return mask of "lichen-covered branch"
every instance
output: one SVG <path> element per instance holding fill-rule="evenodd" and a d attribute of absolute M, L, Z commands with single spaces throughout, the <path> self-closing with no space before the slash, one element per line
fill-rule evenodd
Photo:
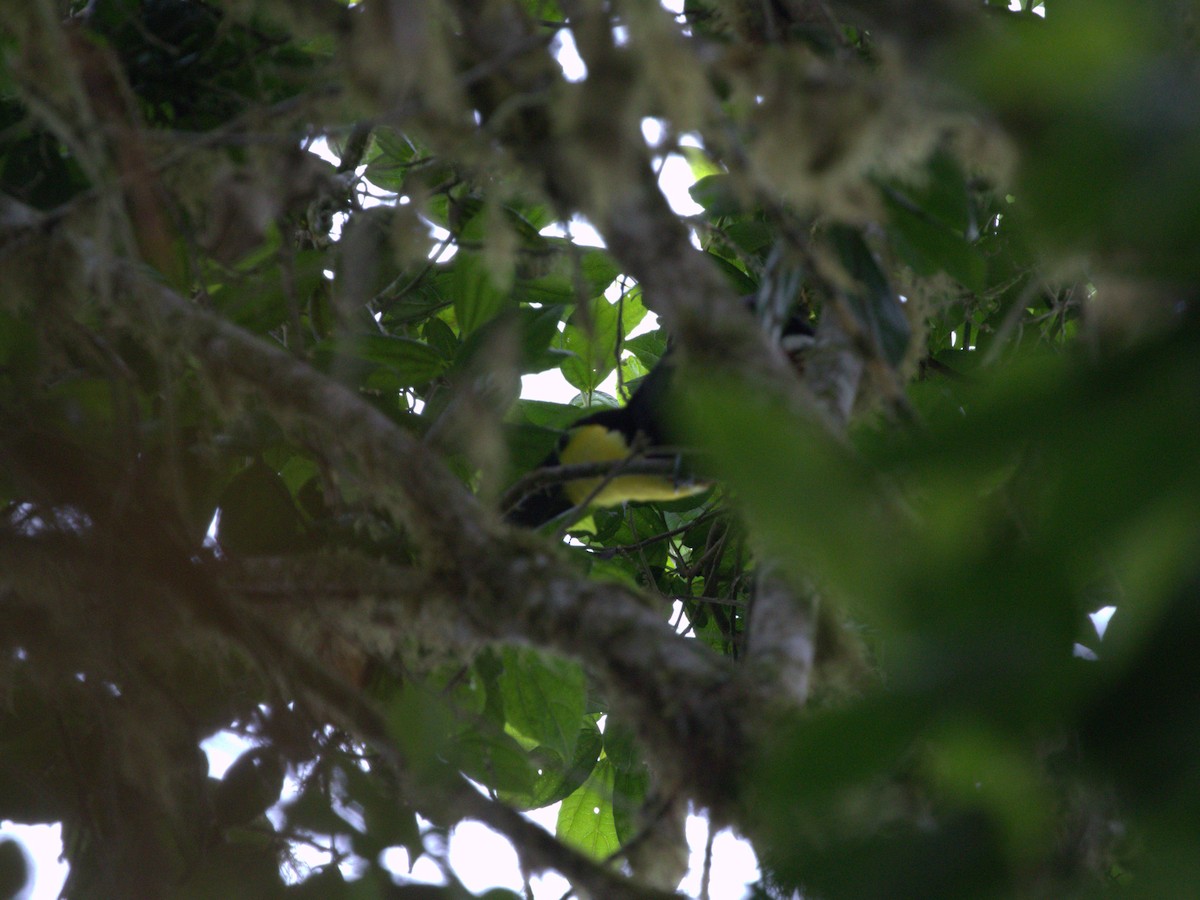
<path fill-rule="evenodd" d="M 756 707 L 735 678 L 732 663 L 673 632 L 661 613 L 638 594 L 622 586 L 595 582 L 577 574 L 535 536 L 506 528 L 486 513 L 437 458 L 360 397 L 285 353 L 202 310 L 161 285 L 134 278 L 129 288 L 155 304 L 186 350 L 198 358 L 207 370 L 229 381 L 229 387 L 260 397 L 325 453 L 358 475 L 408 527 L 420 552 L 428 585 L 438 586 L 422 602 L 439 604 L 447 619 L 482 640 L 526 642 L 578 658 L 603 682 L 615 706 L 638 727 L 652 759 L 666 780 L 708 804 L 728 810 L 747 746 L 746 729 Z"/>

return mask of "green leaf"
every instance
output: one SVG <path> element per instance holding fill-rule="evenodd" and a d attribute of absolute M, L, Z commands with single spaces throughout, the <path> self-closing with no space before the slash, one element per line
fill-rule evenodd
<path fill-rule="evenodd" d="M 516 296 L 521 302 L 530 303 L 567 305 L 600 297 L 622 272 L 606 251 L 591 248 L 578 256 L 578 249 L 555 239 L 548 239 L 549 244 L 560 249 L 548 274 L 523 280 L 517 285 Z"/>
<path fill-rule="evenodd" d="M 650 370 L 640 361 L 636 355 L 623 356 L 619 369 L 620 381 L 628 394 L 634 389 L 630 386 L 635 384 L 648 375 Z"/>
<path fill-rule="evenodd" d="M 384 695 L 380 698 L 389 734 L 405 755 L 407 762 L 424 778 L 444 777 L 445 760 L 457 725 L 451 709 L 413 684 L 399 685 L 387 684 L 383 686 Z"/>
<path fill-rule="evenodd" d="M 420 158 L 422 154 L 410 138 L 390 128 L 376 127 L 371 134 L 371 145 L 366 154 L 367 164 L 364 176 L 370 182 L 383 190 L 398 193 L 403 190 L 405 179 L 414 161 Z"/>
<path fill-rule="evenodd" d="M 506 647 L 501 652 L 503 667 L 498 679 L 507 722 L 520 734 L 552 749 L 563 759 L 572 759 L 586 705 L 586 683 L 581 668 L 575 662 L 525 649 Z"/>
<path fill-rule="evenodd" d="M 607 721 L 604 736 L 604 751 L 606 759 L 619 772 L 629 772 L 640 771 L 644 766 L 633 729 L 610 716 Z"/>
<path fill-rule="evenodd" d="M 457 354 L 461 343 L 454 330 L 442 319 L 435 316 L 426 320 L 422 327 L 422 338 L 446 360 L 453 360 Z"/>
<path fill-rule="evenodd" d="M 257 460 L 232 479 L 219 500 L 220 514 L 216 539 L 224 551 L 237 556 L 268 556 L 296 552 L 302 548 L 303 520 L 289 490 L 281 477 L 261 460 Z"/>
<path fill-rule="evenodd" d="M 494 318 L 511 304 L 509 293 L 498 288 L 493 280 L 480 255 L 461 250 L 455 258 L 453 293 L 455 314 L 460 330 L 460 337 L 465 338 L 480 327 Z"/>
<path fill-rule="evenodd" d="M 689 188 L 689 194 L 694 201 L 705 209 L 706 214 L 710 218 L 736 215 L 742 211 L 742 204 L 734 186 L 734 179 L 729 174 L 713 174 L 700 179 Z"/>
<path fill-rule="evenodd" d="M 836 225 L 828 229 L 827 236 L 847 274 L 859 284 L 859 289 L 846 292 L 845 297 L 863 326 L 876 341 L 885 360 L 896 367 L 904 358 L 911 335 L 911 330 L 899 299 L 859 231 L 848 226 Z"/>
<path fill-rule="evenodd" d="M 215 310 L 236 324 L 258 334 L 264 334 L 284 324 L 295 302 L 305 303 L 325 278 L 324 271 L 332 265 L 328 254 L 319 250 L 305 250 L 297 253 L 290 261 L 286 279 L 278 259 L 274 259 L 250 272 L 229 276 L 225 283 L 211 290 L 210 294 Z"/>
<path fill-rule="evenodd" d="M 506 427 L 504 433 L 511 471 L 510 475 L 514 480 L 529 471 L 545 462 L 563 436 L 560 430 L 543 428 L 522 423 Z"/>
<path fill-rule="evenodd" d="M 970 237 L 970 232 L 977 224 L 974 217 L 971 198 L 966 176 L 957 160 L 946 151 L 938 151 L 931 158 L 926 168 L 925 181 L 916 181 L 900 186 L 903 192 L 929 217 L 959 235 Z"/>
<path fill-rule="evenodd" d="M 687 145 L 679 147 L 679 153 L 687 160 L 693 178 L 698 180 L 707 177 L 722 174 L 723 170 L 719 164 L 713 161 L 705 151 L 698 147 Z"/>
<path fill-rule="evenodd" d="M 888 211 L 891 236 L 897 249 L 917 274 L 929 277 L 943 270 L 971 291 L 982 294 L 987 283 L 987 265 L 983 255 L 960 234 L 925 213 L 899 191 L 888 189 L 884 194 L 885 205 Z"/>
<path fill-rule="evenodd" d="M 353 337 L 339 341 L 336 345 L 338 352 L 347 356 L 383 366 L 396 377 L 399 387 L 409 387 L 424 384 L 444 373 L 447 367 L 447 361 L 440 353 L 428 344 L 410 338 L 371 334 Z"/>
<path fill-rule="evenodd" d="M 767 223 L 757 220 L 745 220 L 731 223 L 724 228 L 723 232 L 728 239 L 740 249 L 754 256 L 761 256 L 765 250 L 772 246 L 776 238 L 775 232 Z"/>
<path fill-rule="evenodd" d="M 432 270 L 415 273 L 404 273 L 405 283 L 409 285 L 401 294 L 382 298 L 378 302 L 383 313 L 380 323 L 387 330 L 403 329 L 415 322 L 422 322 L 434 315 L 452 306 L 455 272 L 452 267 L 436 266 Z"/>
<path fill-rule="evenodd" d="M 956 806 L 984 811 L 1002 830 L 1011 853 L 1017 858 L 1029 862 L 1035 860 L 1052 839 L 1053 820 L 1044 780 L 1035 769 L 1035 759 L 1003 732 L 990 732 L 956 723 L 940 731 L 932 740 L 930 746 L 930 764 L 935 783 Z"/>
<path fill-rule="evenodd" d="M 531 425 L 560 432 L 570 427 L 581 415 L 579 406 L 536 400 L 523 399 L 514 404 L 513 417 Z"/>
<path fill-rule="evenodd" d="M 532 751 L 533 763 L 537 771 L 537 776 L 531 791 L 526 794 L 503 794 L 502 800 L 523 809 L 543 808 L 564 799 L 578 789 L 587 779 L 595 767 L 603 747 L 603 739 L 594 719 L 587 718 L 580 729 L 573 758 L 566 762 L 554 751 L 545 747 L 537 747 Z"/>
<path fill-rule="evenodd" d="M 1200 88 L 1188 72 L 1195 41 L 1177 36 L 1186 15 L 1145 15 L 1139 4 L 1114 0 L 1095 0 L 1089 3 L 1058 3 L 1048 17 L 1005 17 L 1006 29 L 961 47 L 959 69 L 967 82 L 988 101 L 1018 146 L 1022 163 L 1016 194 L 1036 229 L 1039 248 L 1087 249 L 1125 272 L 1140 268 L 1155 277 L 1195 277 L 1199 271 L 1194 238 L 1200 225 L 1200 209 L 1194 201 L 1200 186 Z"/>
<path fill-rule="evenodd" d="M 366 773 L 358 765 L 346 765 L 341 767 L 346 798 L 362 815 L 363 829 L 352 836 L 355 851 L 364 858 L 374 859 L 388 847 L 403 847 L 408 851 L 410 860 L 415 861 L 424 851 L 416 813 L 405 802 L 386 769 Z"/>
<path fill-rule="evenodd" d="M 607 761 L 602 759 L 598 763 L 586 782 L 562 802 L 557 820 L 556 835 L 559 839 L 598 860 L 605 860 L 620 848 L 618 839 L 612 804 L 615 771 Z"/>
<path fill-rule="evenodd" d="M 757 282 L 736 265 L 723 257 L 711 252 L 706 254 L 710 262 L 720 270 L 733 290 L 740 295 L 754 293 L 758 287 Z"/>
<path fill-rule="evenodd" d="M 640 325 L 648 312 L 644 305 L 642 291 L 640 286 L 635 286 L 621 294 L 617 301 L 620 333 L 623 338 Z"/>
<path fill-rule="evenodd" d="M 485 728 L 459 733 L 448 752 L 448 759 L 469 777 L 485 786 L 510 793 L 527 794 L 531 792 L 536 778 L 536 772 L 532 761 L 529 756 L 515 740 L 504 733 Z"/>
<path fill-rule="evenodd" d="M 867 466 L 829 440 L 822 431 L 767 405 L 747 400 L 747 392 L 725 385 L 693 383 L 682 394 L 680 408 L 689 444 L 710 452 L 715 470 L 728 484 L 747 513 L 746 520 L 760 536 L 768 550 L 800 577 L 824 578 L 834 595 L 853 597 L 864 609 L 888 611 L 891 584 L 900 575 L 912 529 L 882 503 Z M 863 546 L 876 548 L 869 554 L 857 552 Z"/>
<path fill-rule="evenodd" d="M 589 292 L 589 299 L 603 295 L 607 289 L 620 276 L 621 271 L 618 265 L 606 251 L 595 249 L 591 249 L 584 252 L 579 264 L 581 274 Z"/>
<path fill-rule="evenodd" d="M 644 826 L 644 819 L 642 813 L 649 785 L 649 772 L 642 767 L 634 770 L 615 772 L 613 787 L 613 816 L 618 840 L 623 847 L 638 836 Z"/>
<path fill-rule="evenodd" d="M 642 364 L 647 372 L 651 370 L 656 366 L 667 351 L 668 345 L 667 335 L 663 329 L 657 329 L 628 340 L 624 342 L 623 348 L 631 352 Z"/>
<path fill-rule="evenodd" d="M 566 353 L 551 346 L 559 334 L 558 326 L 563 316 L 564 307 L 559 305 L 552 305 L 539 308 L 521 307 L 518 314 L 521 335 L 520 358 L 522 373 L 538 372 L 557 367 L 568 357 Z"/>
<path fill-rule="evenodd" d="M 560 340 L 561 348 L 575 354 L 563 363 L 561 370 L 565 379 L 582 393 L 591 395 L 614 369 L 617 362 L 618 306 L 600 297 L 588 303 L 584 311 L 577 310 L 561 334 Z"/>

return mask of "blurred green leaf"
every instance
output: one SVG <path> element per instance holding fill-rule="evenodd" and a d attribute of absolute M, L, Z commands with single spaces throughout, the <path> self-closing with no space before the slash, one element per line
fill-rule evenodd
<path fill-rule="evenodd" d="M 585 707 L 585 679 L 578 664 L 531 650 L 504 648 L 501 652 L 503 668 L 498 681 L 508 723 L 522 735 L 552 749 L 563 759 L 572 759 Z"/>
<path fill-rule="evenodd" d="M 919 275 L 931 276 L 943 270 L 973 292 L 982 292 L 986 285 L 987 268 L 985 259 L 962 235 L 935 219 L 897 190 L 885 192 L 884 199 L 888 210 L 893 240 L 899 251 Z"/>
<path fill-rule="evenodd" d="M 847 275 L 859 285 L 858 289 L 846 291 L 845 298 L 865 330 L 877 344 L 885 360 L 893 366 L 899 365 L 905 355 L 911 335 L 911 330 L 898 297 L 859 231 L 845 226 L 835 225 L 827 228 L 826 235 Z"/>
<path fill-rule="evenodd" d="M 742 210 L 742 202 L 735 189 L 732 176 L 725 174 L 712 174 L 699 179 L 689 189 L 689 194 L 694 201 L 705 209 L 706 215 L 711 218 L 736 215 Z"/>
<path fill-rule="evenodd" d="M 1012 23 L 985 42 L 971 42 L 962 48 L 959 59 L 964 79 L 995 106 L 1023 150 L 1019 196 L 1032 212 L 1042 242 L 1069 248 L 1084 247 L 1106 254 L 1120 251 L 1122 268 L 1193 277 L 1199 269 L 1189 236 L 1200 227 L 1200 214 L 1193 200 L 1200 188 L 1200 91 L 1189 61 L 1160 43 L 1172 21 L 1165 7 L 1147 15 L 1140 5 L 1114 0 L 1093 3 L 1065 3 L 1044 19 Z"/>
<path fill-rule="evenodd" d="M 552 240 L 551 245 L 559 248 L 549 273 L 521 281 L 515 289 L 516 296 L 521 302 L 554 305 L 567 305 L 600 297 L 622 272 L 606 251 L 596 249 L 572 250 Z"/>
<path fill-rule="evenodd" d="M 266 556 L 298 552 L 302 547 L 304 527 L 302 517 L 283 479 L 260 459 L 236 475 L 223 492 L 219 501 L 220 515 L 217 532 L 217 540 L 225 552 L 238 556 Z"/>
<path fill-rule="evenodd" d="M 612 802 L 615 771 L 606 760 L 600 760 L 584 784 L 562 802 L 557 820 L 556 835 L 562 841 L 580 850 L 596 860 L 604 860 L 619 849 Z"/>
<path fill-rule="evenodd" d="M 617 840 L 623 846 L 636 839 L 646 826 L 645 818 L 642 813 L 651 782 L 649 770 L 643 768 L 615 772 L 613 784 L 613 817 Z"/>
<path fill-rule="evenodd" d="M 758 284 L 756 280 L 747 275 L 743 269 L 721 256 L 708 252 L 707 258 L 724 276 L 733 291 L 740 295 L 751 294 L 757 290 Z"/>
<path fill-rule="evenodd" d="M 580 788 L 594 769 L 603 747 L 603 739 L 595 722 L 589 718 L 584 721 L 576 739 L 574 757 L 566 761 L 554 751 L 546 747 L 536 747 L 532 752 L 533 762 L 536 768 L 537 776 L 531 791 L 526 794 L 505 793 L 501 795 L 504 801 L 524 809 L 542 808 L 562 800 Z"/>
<path fill-rule="evenodd" d="M 415 862 L 424 852 L 419 826 L 415 812 L 405 801 L 396 788 L 394 780 L 386 770 L 367 772 L 355 764 L 341 767 L 346 800 L 362 817 L 363 828 L 352 835 L 355 852 L 367 859 L 375 859 L 385 850 L 391 847 L 404 847 L 408 852 L 410 861 Z"/>
<path fill-rule="evenodd" d="M 407 175 L 412 167 L 426 157 L 426 152 L 420 149 L 410 137 L 390 128 L 376 127 L 371 134 L 371 142 L 366 154 L 366 169 L 363 177 L 385 191 L 402 192 Z"/>
<path fill-rule="evenodd" d="M 532 761 L 517 742 L 505 734 L 488 730 L 460 732 L 449 751 L 451 761 L 470 778 L 488 787 L 514 794 L 528 794 L 532 792 L 537 774 Z"/>
<path fill-rule="evenodd" d="M 481 256 L 463 251 L 455 257 L 453 294 L 455 314 L 459 325 L 461 337 L 466 337 L 510 306 L 509 294 L 495 284 Z"/>
<path fill-rule="evenodd" d="M 893 829 L 845 837 L 823 849 L 795 841 L 765 850 L 765 862 L 777 874 L 826 898 L 888 897 L 897 900 L 922 900 L 929 897 L 968 899 L 1011 896 L 1010 872 L 1002 853 L 1002 843 L 992 824 L 980 814 L 967 814 L 924 829 L 902 824 Z"/>
<path fill-rule="evenodd" d="M 521 330 L 520 363 L 522 373 L 538 372 L 559 367 L 569 355 L 551 346 L 559 334 L 558 327 L 563 315 L 563 306 L 545 306 L 539 309 L 523 306 L 517 315 Z"/>
<path fill-rule="evenodd" d="M 561 370 L 567 382 L 584 394 L 591 394 L 616 367 L 619 315 L 618 306 L 601 297 L 593 300 L 574 314 L 561 335 L 561 348 L 573 354 L 562 363 Z"/>
<path fill-rule="evenodd" d="M 224 316 L 242 327 L 259 334 L 264 334 L 281 325 L 288 318 L 290 309 L 306 301 L 318 288 L 325 277 L 324 270 L 331 267 L 330 261 L 324 253 L 314 250 L 300 250 L 288 261 L 288 275 L 284 277 L 280 261 L 273 259 L 250 271 L 229 275 L 221 279 L 223 283 L 211 292 L 214 308 Z"/>
<path fill-rule="evenodd" d="M 741 250 L 754 256 L 761 256 L 776 241 L 776 235 L 770 226 L 762 221 L 751 219 L 733 222 L 723 228 L 722 233 Z"/>
<path fill-rule="evenodd" d="M 427 344 L 446 360 L 451 360 L 456 357 L 461 345 L 460 338 L 446 322 L 436 317 L 429 317 L 422 326 L 422 336 Z"/>
<path fill-rule="evenodd" d="M 334 373 L 350 376 L 357 372 L 359 381 L 365 381 L 382 367 L 392 377 L 394 388 L 409 387 L 424 384 L 444 373 L 447 368 L 447 360 L 429 344 L 409 338 L 377 334 L 363 334 L 320 345 L 314 350 L 314 361 L 317 365 Z"/>
<path fill-rule="evenodd" d="M 883 496 L 877 496 L 870 471 L 843 449 L 836 446 L 816 427 L 788 419 L 779 412 L 748 401 L 746 392 L 711 385 L 701 388 L 697 382 L 682 395 L 682 423 L 690 443 L 709 451 L 718 474 L 734 489 L 751 522 L 775 554 L 799 573 L 816 572 L 839 591 L 868 603 L 881 596 L 894 576 L 891 565 L 904 557 L 909 529 L 894 512 L 888 512 Z M 877 549 L 871 558 L 863 558 L 853 548 L 866 545 Z"/>

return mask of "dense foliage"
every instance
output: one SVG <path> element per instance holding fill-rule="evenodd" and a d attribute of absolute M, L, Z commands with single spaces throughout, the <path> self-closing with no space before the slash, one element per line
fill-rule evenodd
<path fill-rule="evenodd" d="M 1193 3 L 1057 0 L 1018 9 L 968 0 L 687 0 L 677 14 L 650 0 L 225 0 L 7 0 L 0 33 L 0 820 L 62 823 L 71 897 L 464 897 L 440 838 L 467 818 L 506 834 L 528 871 L 557 870 L 592 898 L 668 896 L 684 874 L 683 818 L 690 805 L 747 836 L 762 863 L 761 897 L 1179 896 L 1199 876 L 1200 416 L 1200 100 Z M 669 502 L 586 509 L 534 531 L 505 524 L 504 511 L 564 473 L 541 470 L 564 430 L 595 406 L 619 406 L 656 365 L 672 371 L 664 426 L 684 450 L 667 476 L 703 478 L 711 489 Z M 444 865 L 445 887 L 415 887 L 382 863 L 394 846 Z M 666 159 L 690 165 L 696 214 L 672 212 L 655 179 Z M 227 728 L 251 746 L 219 780 L 208 776 L 200 741 Z M 556 369 L 579 394 L 569 405 L 520 397 L 520 376 Z M 563 801 L 554 840 L 517 813 Z M 0 843 L 0 885 L 21 885 L 25 863 Z M 1102 644 L 1087 614 L 1118 608 Z M 317 867 L 295 865 L 298 846 L 328 848 Z M 297 793 L 268 817 L 289 780 Z"/>

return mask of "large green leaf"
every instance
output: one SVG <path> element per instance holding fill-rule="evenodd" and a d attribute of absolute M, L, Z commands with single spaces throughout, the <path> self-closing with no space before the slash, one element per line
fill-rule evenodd
<path fill-rule="evenodd" d="M 587 304 L 585 309 L 576 312 L 561 334 L 560 346 L 574 355 L 563 362 L 561 369 L 565 379 L 582 393 L 591 395 L 617 365 L 617 348 L 620 320 L 618 306 L 600 297 Z"/>
<path fill-rule="evenodd" d="M 606 859 L 619 849 L 619 844 L 612 802 L 615 771 L 606 760 L 601 760 L 581 787 L 562 801 L 556 825 L 556 837 L 598 860 Z"/>
<path fill-rule="evenodd" d="M 647 372 L 655 367 L 666 353 L 668 345 L 667 336 L 661 328 L 637 336 L 624 342 L 624 348 L 632 353 L 642 364 Z"/>
<path fill-rule="evenodd" d="M 558 367 L 568 355 L 552 346 L 559 333 L 558 326 L 563 316 L 564 306 L 549 305 L 541 308 L 522 306 L 517 316 L 520 328 L 520 364 L 522 373 L 537 372 Z"/>
<path fill-rule="evenodd" d="M 501 653 L 503 668 L 498 680 L 506 718 L 510 726 L 523 736 L 552 749 L 563 759 L 572 759 L 586 705 L 586 683 L 581 669 L 576 663 L 527 649 L 505 648 Z"/>
<path fill-rule="evenodd" d="M 371 143 L 366 154 L 367 165 L 364 176 L 367 180 L 386 191 L 402 192 L 406 178 L 414 163 L 420 161 L 426 154 L 411 137 L 389 128 L 378 127 L 372 132 Z"/>
<path fill-rule="evenodd" d="M 575 745 L 574 757 L 565 761 L 558 753 L 546 747 L 535 747 L 531 753 L 537 776 L 530 792 L 524 794 L 506 793 L 501 795 L 504 801 L 524 809 L 542 808 L 562 800 L 580 788 L 595 768 L 603 747 L 603 739 L 595 721 L 588 717 L 584 722 Z"/>
<path fill-rule="evenodd" d="M 464 250 L 455 257 L 453 293 L 455 314 L 459 325 L 461 337 L 466 337 L 510 306 L 509 294 L 496 285 L 481 256 Z"/>

